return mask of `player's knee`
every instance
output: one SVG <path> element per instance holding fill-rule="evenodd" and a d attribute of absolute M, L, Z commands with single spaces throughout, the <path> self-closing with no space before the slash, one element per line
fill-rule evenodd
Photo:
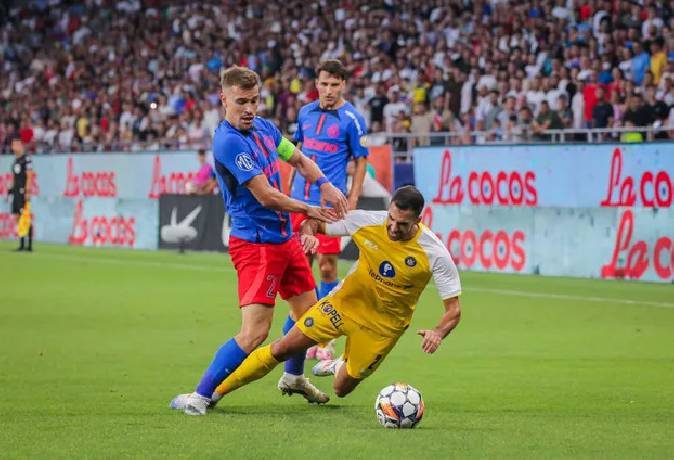
<path fill-rule="evenodd" d="M 353 391 L 353 389 L 351 386 L 341 383 L 335 382 L 333 386 L 333 389 L 336 396 L 340 398 L 343 398 Z"/>
<path fill-rule="evenodd" d="M 275 359 L 279 361 L 284 361 L 288 359 L 292 354 L 286 340 L 281 339 L 275 342 L 271 346 L 271 352 Z"/>
<path fill-rule="evenodd" d="M 254 350 L 264 342 L 267 338 L 268 334 L 268 330 L 256 330 L 252 331 L 242 331 L 236 338 L 237 342 L 242 349 L 248 353 L 252 352 Z"/>

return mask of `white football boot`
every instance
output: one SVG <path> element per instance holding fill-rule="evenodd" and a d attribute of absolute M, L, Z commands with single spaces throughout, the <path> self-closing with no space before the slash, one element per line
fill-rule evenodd
<path fill-rule="evenodd" d="M 172 400 L 169 407 L 175 410 L 184 411 L 187 403 L 187 400 L 190 395 L 190 393 L 185 393 L 187 394 L 179 394 Z"/>
<path fill-rule="evenodd" d="M 331 360 L 323 360 L 314 365 L 312 369 L 312 374 L 315 376 L 324 376 L 335 375 L 338 371 L 341 366 L 344 362 L 341 356 L 340 358 Z"/>
<path fill-rule="evenodd" d="M 297 376 L 290 374 L 284 372 L 278 383 L 278 388 L 283 395 L 301 394 L 309 403 L 324 404 L 329 401 L 329 396 L 311 383 L 308 378 L 304 377 L 303 375 Z"/>
<path fill-rule="evenodd" d="M 188 415 L 201 416 L 205 415 L 207 410 L 211 403 L 211 399 L 203 396 L 195 392 L 193 392 L 187 396 L 185 403 L 184 413 Z"/>

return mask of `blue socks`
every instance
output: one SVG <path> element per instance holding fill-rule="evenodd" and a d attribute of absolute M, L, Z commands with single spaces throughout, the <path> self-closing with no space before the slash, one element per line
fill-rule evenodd
<path fill-rule="evenodd" d="M 331 282 L 327 282 L 321 281 L 318 290 L 318 298 L 320 299 L 328 295 L 332 289 L 338 285 L 339 283 L 339 279 L 335 280 L 337 281 Z"/>
<path fill-rule="evenodd" d="M 284 364 L 284 369 L 286 373 L 299 376 L 304 374 L 305 352 L 300 352 L 295 355 L 291 356 Z M 286 335 L 295 324 L 295 321 L 288 315 L 283 327 L 283 335 Z"/>
<path fill-rule="evenodd" d="M 224 343 L 216 353 L 212 362 L 205 372 L 196 390 L 197 393 L 210 399 L 216 387 L 228 376 L 237 369 L 249 354 L 242 350 L 234 338 L 231 339 Z"/>

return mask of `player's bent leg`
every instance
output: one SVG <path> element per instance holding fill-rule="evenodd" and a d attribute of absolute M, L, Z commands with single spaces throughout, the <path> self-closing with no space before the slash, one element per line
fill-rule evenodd
<path fill-rule="evenodd" d="M 278 363 L 299 352 L 303 352 L 316 342 L 303 335 L 297 328 L 293 328 L 287 335 L 272 344 L 257 349 L 226 379 L 215 390 L 213 398 L 218 400 L 223 396 L 266 375 L 274 369 Z M 287 389 L 289 393 L 300 393 L 312 402 L 325 403 L 329 398 L 325 394 L 316 389 L 308 388 L 305 382 L 290 381 L 285 384 L 283 389 Z"/>
<path fill-rule="evenodd" d="M 277 361 L 285 361 L 294 355 L 304 351 L 317 343 L 314 340 L 305 335 L 298 327 L 293 327 L 283 338 L 271 344 L 271 353 Z"/>
<path fill-rule="evenodd" d="M 277 385 L 282 394 L 292 395 L 293 394 L 300 394 L 310 403 L 322 404 L 329 401 L 329 396 L 315 386 L 302 374 L 291 374 L 286 371 L 281 377 Z M 316 341 L 308 337 L 297 327 L 293 327 L 286 336 L 282 339 L 272 344 L 272 354 L 278 360 L 302 358 L 302 363 L 306 350 L 315 345 Z"/>
<path fill-rule="evenodd" d="M 348 374 L 347 370 L 347 366 L 341 365 L 339 369 L 337 370 L 335 375 L 335 379 L 333 383 L 333 389 L 336 395 L 340 398 L 344 397 L 353 391 L 362 380 L 362 379 L 353 377 Z"/>
<path fill-rule="evenodd" d="M 339 284 L 338 271 L 339 237 L 334 241 L 323 242 L 319 251 L 318 258 L 318 262 L 320 273 L 320 282 L 318 290 L 319 294 L 319 299 L 326 296 Z M 335 355 L 334 340 L 326 343 L 320 343 L 316 349 L 314 355 L 316 359 L 320 361 L 327 360 L 333 360 Z M 326 254 L 320 251 L 328 251 Z"/>
<path fill-rule="evenodd" d="M 283 329 L 284 335 L 288 333 L 292 328 L 297 320 L 316 303 L 316 295 L 313 289 L 291 297 L 287 299 L 291 311 L 289 317 L 287 318 Z M 285 361 L 284 368 L 285 373 L 298 376 L 304 374 L 304 368 L 306 352 L 304 350 L 292 356 Z"/>
<path fill-rule="evenodd" d="M 187 415 L 205 415 L 206 409 L 212 405 L 212 396 L 216 387 L 240 366 L 251 352 L 265 340 L 268 334 L 273 315 L 273 305 L 251 304 L 242 307 L 242 323 L 240 333 L 221 346 L 216 353 L 211 363 L 204 373 L 195 391 L 186 397 L 179 395 L 171 402 L 171 407 L 177 409 L 183 409 Z"/>

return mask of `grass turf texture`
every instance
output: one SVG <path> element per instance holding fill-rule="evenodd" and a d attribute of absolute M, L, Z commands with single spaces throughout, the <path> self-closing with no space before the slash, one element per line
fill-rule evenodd
<path fill-rule="evenodd" d="M 235 273 L 225 255 L 74 248 L 40 245 L 33 254 L 11 253 L 14 243 L 0 243 L 0 387 L 0 457 L 144 457 L 311 458 L 586 457 L 669 457 L 674 449 L 674 286 L 642 283 L 468 273 L 463 273 L 463 322 L 434 356 L 422 354 L 416 328 L 435 326 L 442 307 L 432 286 L 424 293 L 411 327 L 379 370 L 346 399 L 334 399 L 326 406 L 308 406 L 301 397 L 282 398 L 275 387 L 280 371 L 229 396 L 208 417 L 188 417 L 167 408 L 174 394 L 193 389 L 216 347 L 238 330 Z M 372 405 L 379 389 L 394 381 L 405 381 L 422 390 L 428 410 L 418 430 L 391 431 L 378 426 Z M 272 335 L 277 336 L 288 308 L 279 304 Z M 331 389 L 331 379 L 315 379 L 322 389 Z"/>

